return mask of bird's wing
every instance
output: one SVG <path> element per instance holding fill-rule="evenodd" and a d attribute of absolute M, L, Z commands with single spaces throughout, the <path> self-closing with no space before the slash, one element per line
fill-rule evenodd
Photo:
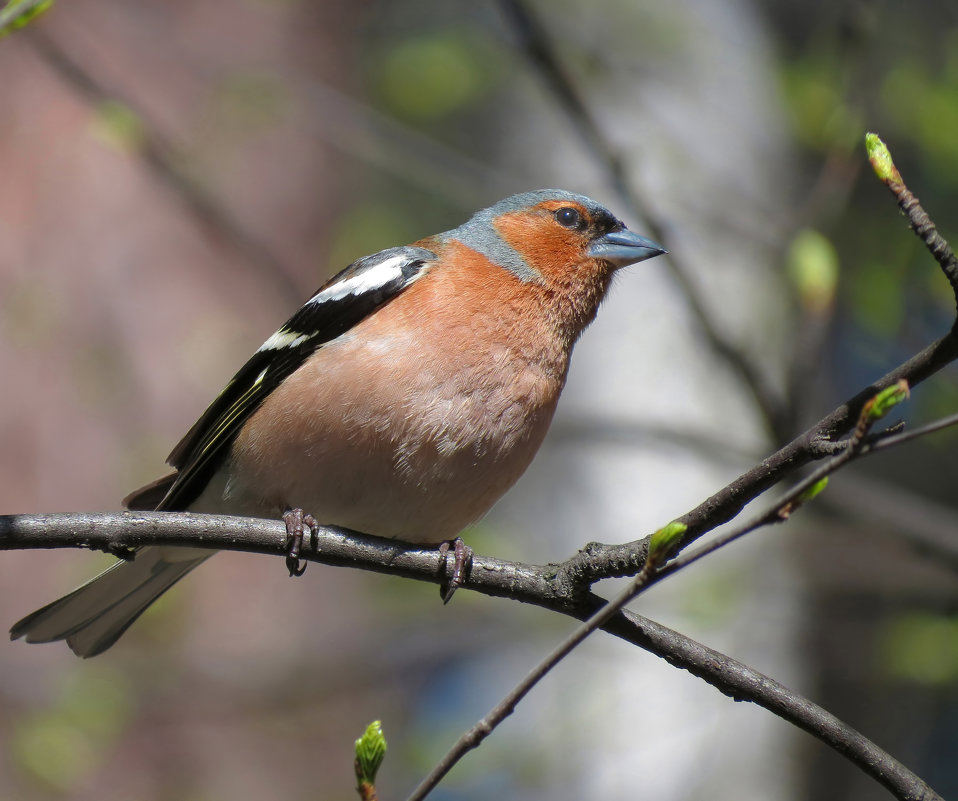
<path fill-rule="evenodd" d="M 199 496 L 216 470 L 242 425 L 278 385 L 298 368 L 319 348 L 338 337 L 394 298 L 425 273 L 429 265 L 436 260 L 436 254 L 424 248 L 405 246 L 385 250 L 358 260 L 329 280 L 276 332 L 256 352 L 237 373 L 169 455 L 168 463 L 178 469 L 176 473 L 131 494 L 124 502 L 131 508 L 143 508 L 148 500 L 149 507 L 168 510 L 184 509 Z M 161 489 L 167 490 L 160 500 L 156 498 Z"/>

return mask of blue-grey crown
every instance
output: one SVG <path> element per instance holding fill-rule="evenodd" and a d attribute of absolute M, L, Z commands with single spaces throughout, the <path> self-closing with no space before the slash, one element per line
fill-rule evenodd
<path fill-rule="evenodd" d="M 540 282 L 542 278 L 513 247 L 497 235 L 490 237 L 489 232 L 496 232 L 491 222 L 500 215 L 533 207 L 545 201 L 556 200 L 574 202 L 584 206 L 593 218 L 605 216 L 614 221 L 614 216 L 606 209 L 595 201 L 585 196 L 557 189 L 543 189 L 513 195 L 477 212 L 467 221 L 457 228 L 445 233 L 442 237 L 456 240 L 509 270 L 520 279 L 527 282 Z"/>

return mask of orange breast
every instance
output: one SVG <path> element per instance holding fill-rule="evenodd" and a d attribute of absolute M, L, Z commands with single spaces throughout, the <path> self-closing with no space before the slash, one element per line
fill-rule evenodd
<path fill-rule="evenodd" d="M 515 277 L 452 242 L 442 264 L 339 339 L 322 348 L 312 360 L 283 383 L 250 420 L 233 447 L 226 494 L 257 513 L 274 515 L 290 507 L 301 507 L 322 522 L 415 541 L 436 542 L 451 537 L 484 514 L 526 469 L 545 435 L 565 378 L 571 342 L 562 341 L 553 320 L 543 314 L 541 290 L 516 293 Z"/>

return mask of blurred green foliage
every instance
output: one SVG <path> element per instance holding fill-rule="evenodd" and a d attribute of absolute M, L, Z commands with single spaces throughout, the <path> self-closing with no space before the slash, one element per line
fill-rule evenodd
<path fill-rule="evenodd" d="M 884 671 L 893 678 L 926 685 L 941 685 L 954 684 L 958 679 L 958 617 L 937 615 L 933 613 L 916 612 L 896 616 L 887 621 L 879 633 L 879 655 Z"/>
<path fill-rule="evenodd" d="M 17 30 L 23 28 L 33 20 L 51 8 L 54 0 L 43 0 L 28 8 L 29 0 L 10 0 L 0 11 L 0 39 Z"/>
<path fill-rule="evenodd" d="M 733 618 L 741 612 L 745 598 L 745 588 L 750 572 L 754 566 L 745 563 L 729 565 L 725 570 L 716 570 L 707 576 L 703 576 L 686 587 L 680 613 L 694 625 L 706 629 L 720 626 Z"/>
<path fill-rule="evenodd" d="M 852 275 L 849 294 L 854 300 L 850 307 L 850 311 L 858 325 L 872 334 L 892 338 L 899 332 L 905 311 L 900 302 L 904 291 L 905 271 L 900 262 L 888 261 L 884 263 L 868 260 L 857 269 Z"/>
<path fill-rule="evenodd" d="M 110 101 L 100 104 L 95 110 L 95 115 L 93 119 L 93 130 L 96 136 L 106 143 L 121 150 L 134 152 L 140 149 L 143 144 L 146 134 L 143 121 L 129 106 L 117 101 Z"/>
<path fill-rule="evenodd" d="M 16 764 L 37 782 L 59 790 L 74 788 L 80 779 L 97 769 L 108 756 L 111 745 L 126 727 L 133 713 L 133 699 L 130 686 L 122 674 L 99 665 L 96 669 L 79 667 L 65 676 L 60 692 L 44 707 L 36 709 L 17 720 L 11 736 L 11 748 Z"/>
<path fill-rule="evenodd" d="M 932 64 L 925 60 L 903 60 L 892 65 L 881 84 L 882 109 L 895 124 L 898 135 L 916 146 L 916 154 L 931 177 L 947 187 L 958 183 L 958 67 L 958 33 L 952 33 L 946 40 L 944 50 L 945 58 L 941 64 Z"/>
<path fill-rule="evenodd" d="M 373 200 L 365 200 L 345 210 L 338 220 L 331 237 L 326 262 L 331 272 L 344 268 L 356 259 L 379 250 L 404 244 L 420 238 L 422 234 L 417 228 L 415 219 L 407 215 L 408 207 L 377 202 Z"/>
<path fill-rule="evenodd" d="M 797 499 L 798 503 L 805 503 L 814 499 L 828 487 L 830 480 L 827 475 L 812 484 L 799 495 Z"/>
<path fill-rule="evenodd" d="M 789 277 L 798 294 L 801 303 L 810 313 L 822 313 L 830 309 L 833 303 L 839 276 L 839 260 L 834 246 L 828 238 L 813 229 L 805 228 L 798 232 L 789 247 L 787 258 L 787 268 Z"/>
<path fill-rule="evenodd" d="M 243 130 L 247 135 L 268 129 L 280 123 L 291 110 L 292 102 L 281 78 L 268 72 L 258 71 L 245 71 L 228 75 L 214 90 L 211 100 L 211 109 L 219 119 L 222 127 Z"/>
<path fill-rule="evenodd" d="M 399 116 L 410 120 L 427 121 L 444 118 L 475 104 L 496 82 L 498 60 L 493 58 L 486 40 L 455 27 L 392 42 L 383 56 L 373 62 L 371 82 L 385 106 Z"/>
<path fill-rule="evenodd" d="M 783 62 L 780 73 L 782 90 L 793 132 L 798 142 L 811 150 L 827 152 L 836 148 L 846 151 L 854 150 L 865 128 L 861 111 L 846 93 L 835 54 L 827 51 L 812 51 L 791 62 Z"/>
<path fill-rule="evenodd" d="M 934 44 L 928 41 L 927 21 L 900 5 L 876 4 L 871 24 L 844 24 L 855 32 L 842 36 L 840 28 L 810 25 L 806 30 L 793 33 L 780 66 L 782 94 L 795 138 L 823 171 L 829 169 L 828 159 L 844 161 L 865 180 L 856 180 L 844 208 L 822 210 L 839 212 L 827 215 L 832 228 L 843 233 L 834 240 L 841 253 L 856 255 L 847 261 L 851 270 L 864 270 L 861 281 L 851 285 L 852 304 L 861 324 L 885 336 L 897 332 L 895 305 L 901 314 L 904 284 L 933 271 L 921 246 L 914 242 L 901 243 L 911 237 L 871 172 L 862 170 L 862 138 L 866 130 L 876 130 L 887 144 L 909 188 L 920 197 L 946 237 L 956 234 L 949 209 L 958 199 L 958 41 L 958 27 L 943 26 Z M 888 32 L 894 31 L 894 46 L 890 46 Z"/>

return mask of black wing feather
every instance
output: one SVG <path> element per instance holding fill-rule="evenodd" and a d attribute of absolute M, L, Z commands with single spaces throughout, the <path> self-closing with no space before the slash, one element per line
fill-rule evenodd
<path fill-rule="evenodd" d="M 168 463 L 179 469 L 172 484 L 157 508 L 167 510 L 184 509 L 198 497 L 223 460 L 242 425 L 259 407 L 265 398 L 318 349 L 341 335 L 399 294 L 420 275 L 427 264 L 437 258 L 433 252 L 422 248 L 408 246 L 389 249 L 354 262 L 323 285 L 237 373 L 170 454 Z M 363 286 L 362 277 L 391 260 L 396 260 L 382 282 Z M 265 346 L 276 337 L 282 337 L 275 348 Z M 350 280 L 357 284 L 356 291 L 350 291 Z M 328 299 L 320 298 L 326 292 Z"/>

